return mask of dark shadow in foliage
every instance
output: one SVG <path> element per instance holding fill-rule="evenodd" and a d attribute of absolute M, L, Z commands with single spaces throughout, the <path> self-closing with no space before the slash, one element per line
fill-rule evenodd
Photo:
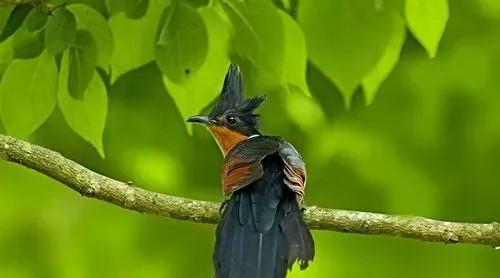
<path fill-rule="evenodd" d="M 388 77 L 382 84 L 373 102 L 369 105 L 363 108 L 355 108 L 360 110 L 355 119 L 358 123 L 362 123 L 365 130 L 372 130 L 384 135 L 390 142 L 400 156 L 416 159 L 416 163 L 422 162 L 422 168 L 427 165 L 426 155 L 428 150 L 423 149 L 414 139 L 415 134 L 415 118 L 419 116 L 417 111 L 419 103 L 419 95 L 426 93 L 417 88 L 408 79 L 408 72 L 413 65 L 405 61 L 410 60 L 417 54 L 422 61 L 427 60 L 426 53 L 422 50 L 420 45 L 412 36 L 408 35 L 407 39 L 402 49 L 401 60 Z"/>
<path fill-rule="evenodd" d="M 497 32 L 498 21 L 492 24 L 484 15 L 479 14 L 478 6 L 482 4 L 474 3 L 479 1 L 450 1 L 449 6 L 449 14 L 451 15 L 447 24 L 445 33 L 439 45 L 439 53 L 445 53 L 453 50 L 461 40 L 466 39 L 471 41 L 480 40 L 487 36 L 493 37 L 490 33 Z M 487 5 L 486 3 L 481 5 Z"/>
<path fill-rule="evenodd" d="M 136 1 L 136 5 L 135 5 L 130 9 L 125 11 L 125 15 L 130 19 L 138 20 L 145 16 L 148 10 L 150 5 L 149 0 L 138 0 L 140 1 Z"/>
<path fill-rule="evenodd" d="M 1 43 L 10 37 L 22 24 L 24 20 L 30 11 L 31 11 L 32 7 L 31 5 L 23 4 L 21 5 L 16 5 L 16 6 L 11 13 L 8 20 L 7 21 L 2 33 L 0 35 L 0 43 Z"/>
<path fill-rule="evenodd" d="M 442 202 L 443 216 L 447 219 L 461 221 L 477 221 L 477 215 L 478 203 L 474 200 L 483 199 L 483 197 L 477 196 L 486 193 L 477 189 L 478 182 L 474 173 L 474 166 L 472 162 L 474 158 L 470 148 L 472 142 L 469 140 L 474 137 L 470 132 L 476 120 L 473 116 L 479 114 L 480 107 L 475 98 L 468 96 L 468 92 L 464 92 L 463 89 L 457 88 L 447 93 L 442 93 L 450 96 L 443 103 L 443 120 L 438 138 L 440 139 L 439 149 L 428 170 L 438 176 L 443 177 L 439 192 L 441 196 L 437 199 Z"/>
<path fill-rule="evenodd" d="M 185 130 L 183 120 L 177 110 L 173 101 L 166 91 L 163 85 L 161 74 L 153 62 L 122 75 L 109 89 L 109 99 L 108 124 L 105 133 L 105 138 L 110 138 L 109 142 L 119 142 L 123 146 L 109 145 L 105 144 L 105 149 L 110 147 L 110 153 L 119 153 L 121 147 L 139 145 L 152 147 L 167 150 L 174 155 L 184 159 L 186 149 L 188 136 Z"/>
<path fill-rule="evenodd" d="M 64 118 L 59 106 L 56 106 L 53 112 L 47 120 L 35 133 L 31 135 L 30 142 L 58 152 L 76 162 L 83 165 L 88 168 L 93 169 L 106 169 L 107 162 L 101 158 L 93 146 L 78 135 L 71 129 Z"/>
<path fill-rule="evenodd" d="M 206 6 L 209 4 L 209 0 L 184 0 L 184 2 L 188 3 L 190 5 L 195 8 Z"/>
<path fill-rule="evenodd" d="M 387 205 L 387 196 L 385 191 L 382 186 L 372 185 L 368 180 L 361 178 L 359 174 L 353 169 L 352 165 L 345 163 L 341 157 L 333 157 L 328 162 L 321 165 L 310 165 L 309 169 L 311 173 L 317 173 L 309 175 L 308 184 L 312 185 L 307 188 L 306 198 L 306 205 L 310 205 L 335 208 L 339 209 L 356 210 L 376 212 L 385 212 L 388 210 Z M 332 173 L 329 175 L 321 175 L 319 173 Z M 314 203 L 308 202 L 307 200 L 314 200 Z M 357 196 L 355 199 L 350 196 Z M 331 194 L 325 194 L 326 191 Z"/>
<path fill-rule="evenodd" d="M 2 236 L 7 238 L 0 242 L 0 269 L 3 269 L 2 264 L 8 267 L 17 266 L 23 268 L 19 272 L 28 275 L 25 277 L 34 277 L 47 278 L 57 276 L 51 267 L 51 257 L 44 253 L 45 250 L 50 250 L 50 243 L 46 237 L 46 231 L 42 230 L 38 225 L 37 220 L 31 219 L 22 219 L 23 222 L 16 227 L 3 227 Z"/>
<path fill-rule="evenodd" d="M 312 95 L 317 99 L 323 110 L 326 116 L 330 122 L 334 122 L 338 118 L 346 113 L 346 112 L 341 92 L 339 90 L 335 85 L 312 64 L 308 61 L 307 68 L 307 81 Z"/>
<path fill-rule="evenodd" d="M 107 11 L 106 2 L 108 1 L 98 0 L 70 0 L 67 2 L 79 3 L 83 3 L 93 8 L 103 15 L 104 17 L 108 18 L 107 15 Z"/>

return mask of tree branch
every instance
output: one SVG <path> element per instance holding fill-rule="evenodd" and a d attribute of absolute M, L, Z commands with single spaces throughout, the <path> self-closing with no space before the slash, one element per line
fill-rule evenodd
<path fill-rule="evenodd" d="M 0 160 L 4 160 L 19 164 L 44 174 L 60 182 L 84 196 L 102 200 L 130 210 L 148 214 L 201 223 L 216 223 L 219 218 L 219 204 L 211 202 L 186 199 L 149 191 L 104 176 L 94 172 L 64 157 L 58 153 L 30 143 L 7 136 L 0 135 Z M 447 222 L 411 216 L 395 216 L 373 213 L 308 207 L 305 212 L 305 220 L 312 229 L 337 231 L 364 234 L 383 235 L 410 238 L 431 242 L 454 243 L 463 243 L 494 246 L 500 246 L 500 224 L 495 222 L 488 224 L 462 223 Z"/>

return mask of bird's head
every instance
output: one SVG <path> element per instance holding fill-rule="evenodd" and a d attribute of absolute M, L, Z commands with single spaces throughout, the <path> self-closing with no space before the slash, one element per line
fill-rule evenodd
<path fill-rule="evenodd" d="M 197 115 L 190 118 L 186 121 L 205 125 L 213 135 L 219 147 L 224 155 L 228 153 L 235 145 L 253 135 L 260 135 L 259 128 L 259 114 L 254 114 L 254 110 L 258 108 L 265 98 L 264 96 L 260 96 L 245 100 L 243 91 L 244 87 L 242 75 L 237 65 L 230 65 L 229 69 L 226 75 L 221 93 L 218 102 L 209 115 Z"/>

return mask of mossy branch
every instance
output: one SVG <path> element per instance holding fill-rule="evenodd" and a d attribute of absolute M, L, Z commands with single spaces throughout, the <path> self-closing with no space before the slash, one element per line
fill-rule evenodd
<path fill-rule="evenodd" d="M 94 172 L 64 157 L 58 153 L 36 145 L 4 135 L 0 135 L 0 160 L 4 160 L 25 166 L 52 178 L 87 197 L 99 199 L 133 211 L 194 222 L 205 223 L 216 223 L 220 215 L 219 210 L 220 204 L 204 201 L 192 200 L 180 197 L 171 196 L 142 189 L 131 184 L 115 180 Z M 500 246 L 500 224 L 495 222 L 487 224 L 444 222 L 420 217 L 406 216 L 396 216 L 364 212 L 308 207 L 305 211 L 305 220 L 312 229 L 378 235 L 384 235 L 417 239 L 422 241 L 448 243 L 464 243 L 490 246 L 495 247 Z"/>

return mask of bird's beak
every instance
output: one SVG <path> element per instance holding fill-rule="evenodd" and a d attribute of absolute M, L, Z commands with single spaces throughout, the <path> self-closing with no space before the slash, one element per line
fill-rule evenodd
<path fill-rule="evenodd" d="M 195 123 L 199 123 L 204 125 L 208 125 L 212 122 L 210 120 L 207 116 L 201 115 L 195 115 L 197 116 L 193 116 L 188 119 L 187 122 Z"/>

